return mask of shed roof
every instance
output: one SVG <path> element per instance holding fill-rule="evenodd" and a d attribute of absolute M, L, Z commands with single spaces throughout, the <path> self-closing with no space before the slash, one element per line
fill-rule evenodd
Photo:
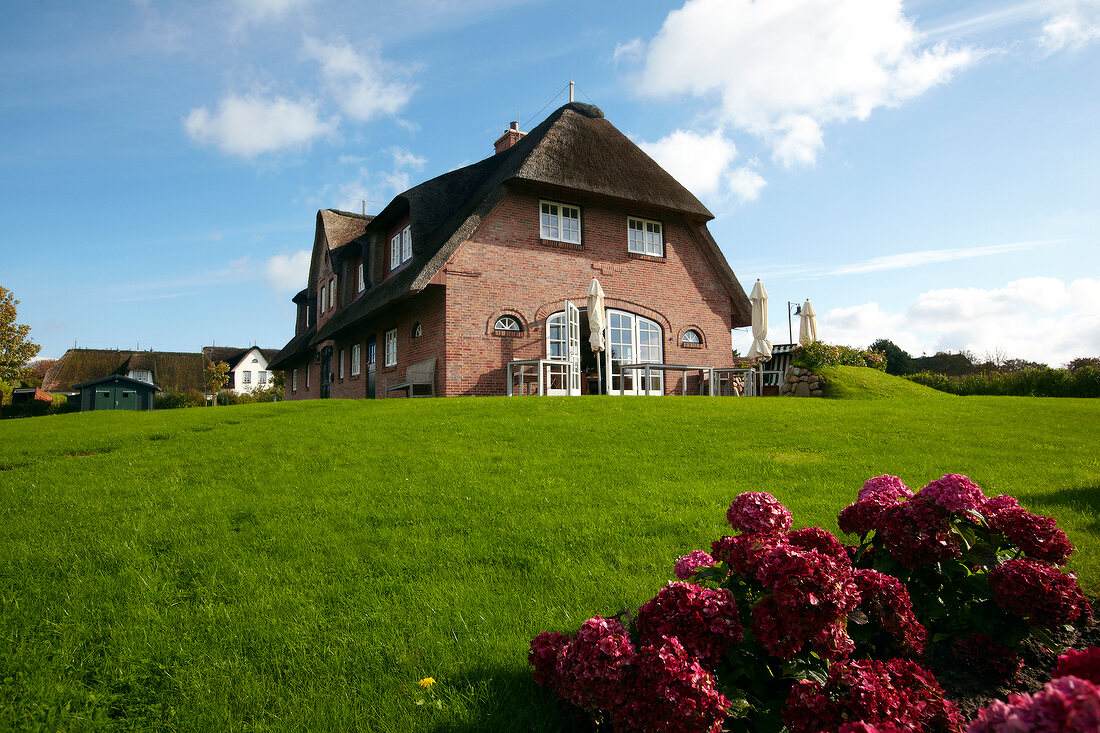
<path fill-rule="evenodd" d="M 139 387 L 157 391 L 163 391 L 159 386 L 140 380 L 138 380 L 122 375 L 115 374 L 106 376 L 78 384 L 72 386 L 74 390 L 79 390 L 86 387 L 93 387 L 100 384 L 107 383 L 127 385 L 137 388 Z"/>

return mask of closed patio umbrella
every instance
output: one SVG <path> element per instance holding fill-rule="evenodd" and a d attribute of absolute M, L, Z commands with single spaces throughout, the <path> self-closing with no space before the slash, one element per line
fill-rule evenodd
<path fill-rule="evenodd" d="M 816 313 L 809 299 L 807 299 L 801 309 L 800 320 L 800 331 L 799 344 L 804 346 L 814 341 L 818 340 L 817 332 Z"/>
<path fill-rule="evenodd" d="M 749 297 L 752 305 L 751 319 L 753 338 L 747 357 L 762 363 L 771 358 L 772 352 L 771 344 L 768 340 L 767 303 L 768 295 L 766 290 L 758 278 Z M 763 374 L 761 370 L 760 394 L 763 394 Z"/>
<path fill-rule="evenodd" d="M 587 294 L 587 308 L 590 327 L 590 345 L 593 352 L 599 354 L 605 350 L 604 339 L 605 315 L 604 310 L 604 292 L 597 278 L 592 278 Z M 597 393 L 602 393 L 602 374 L 601 359 L 597 356 Z"/>

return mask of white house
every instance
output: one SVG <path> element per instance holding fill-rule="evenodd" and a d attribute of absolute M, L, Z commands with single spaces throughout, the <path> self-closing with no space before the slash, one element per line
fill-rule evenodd
<path fill-rule="evenodd" d="M 274 349 L 262 349 L 256 346 L 246 348 L 234 347 L 203 347 L 203 353 L 209 362 L 225 362 L 230 366 L 229 379 L 225 389 L 238 393 L 249 393 L 267 388 L 271 375 L 268 365 L 278 350 Z"/>

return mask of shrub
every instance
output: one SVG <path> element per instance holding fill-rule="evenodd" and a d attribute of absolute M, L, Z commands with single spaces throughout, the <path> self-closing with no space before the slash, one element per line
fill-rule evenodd
<path fill-rule="evenodd" d="M 191 407 L 205 406 L 205 396 L 200 390 L 194 389 L 189 390 L 171 390 L 155 394 L 155 409 L 175 409 Z"/>
<path fill-rule="evenodd" d="M 988 632 L 996 646 L 986 645 L 985 663 L 1008 674 L 1018 666 L 1013 656 L 1031 634 L 1050 645 L 1049 632 L 1058 627 L 1088 619 L 1092 613 L 1073 575 L 1061 571 L 1072 550 L 1069 540 L 1050 517 L 1033 515 L 1008 496 L 986 498 L 980 487 L 965 476 L 950 473 L 912 494 L 897 477 L 883 476 L 868 481 L 856 502 L 841 511 L 837 521 L 842 531 L 862 538 L 854 560 L 856 567 L 876 569 L 902 580 L 913 602 L 916 618 L 933 634 L 932 641 L 981 647 L 966 639 Z"/>
<path fill-rule="evenodd" d="M 1047 367 L 1029 368 L 1011 372 L 985 372 L 960 376 L 948 376 L 929 372 L 907 375 L 910 380 L 938 390 L 960 395 L 1061 397 L 1077 397 L 1081 398 L 1100 397 L 1100 367 L 1082 366 L 1073 370 L 1053 369 Z"/>
<path fill-rule="evenodd" d="M 11 405 L 11 400 L 12 392 L 14 388 L 4 381 L 0 379 L 0 404 L 5 405 Z"/>
<path fill-rule="evenodd" d="M 1100 729 L 1100 691 L 1092 682 L 1073 676 L 1064 676 L 1047 683 L 1042 690 L 1034 694 L 1012 694 L 1007 701 L 995 701 L 981 711 L 967 729 L 968 733 L 1016 733 L 1023 731 L 1070 733 L 1094 733 Z"/>
<path fill-rule="evenodd" d="M 869 367 L 885 371 L 887 363 L 885 353 L 881 351 L 874 351 L 870 349 L 856 349 L 845 346 L 829 345 L 819 341 L 814 341 L 809 344 L 796 346 L 792 352 L 791 363 L 797 366 L 812 370 L 825 366 L 848 366 Z"/>
<path fill-rule="evenodd" d="M 714 541 L 710 554 L 699 549 L 676 560 L 675 572 L 680 581 L 668 584 L 621 626 L 598 616 L 586 622 L 574 637 L 548 632 L 533 639 L 529 659 L 537 683 L 619 732 L 661 730 L 720 731 L 731 714 L 751 730 L 777 729 L 793 684 L 806 679 L 824 680 L 830 664 L 855 654 L 884 656 L 921 654 L 926 633 L 912 613 L 912 605 L 901 582 L 872 570 L 854 571 L 844 546 L 833 536 L 817 527 L 791 531 L 792 513 L 768 493 L 748 492 L 733 499 L 726 518 L 737 534 Z"/>

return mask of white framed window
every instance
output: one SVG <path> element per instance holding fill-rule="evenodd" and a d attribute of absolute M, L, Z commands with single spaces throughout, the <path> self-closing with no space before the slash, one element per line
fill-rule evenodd
<path fill-rule="evenodd" d="M 505 315 L 498 318 L 494 325 L 494 330 L 498 331 L 515 332 L 521 332 L 522 328 L 519 322 L 515 317 L 509 315 Z"/>
<path fill-rule="evenodd" d="M 242 384 L 248 385 L 252 383 L 251 382 L 252 372 L 247 370 L 242 372 Z"/>
<path fill-rule="evenodd" d="M 305 388 L 307 391 L 310 387 L 310 368 L 307 366 L 305 369 Z"/>
<path fill-rule="evenodd" d="M 293 368 L 291 376 L 291 388 L 292 392 L 296 392 L 298 387 L 298 368 Z"/>
<path fill-rule="evenodd" d="M 345 378 L 345 350 L 340 348 L 338 356 L 339 360 L 338 369 L 338 375 L 341 380 Z"/>
<path fill-rule="evenodd" d="M 320 295 L 320 312 L 324 313 L 326 309 L 327 290 L 326 286 L 322 285 Z"/>
<path fill-rule="evenodd" d="M 268 371 L 259 371 L 258 376 L 259 384 L 266 385 L 268 381 Z"/>
<path fill-rule="evenodd" d="M 357 343 L 352 346 L 351 353 L 351 358 L 350 373 L 352 377 L 360 375 L 361 349 L 360 344 Z"/>
<path fill-rule="evenodd" d="M 133 379 L 151 384 L 153 383 L 152 372 L 148 370 L 131 370 L 128 376 Z"/>
<path fill-rule="evenodd" d="M 564 359 L 566 352 L 566 315 L 564 311 L 553 314 L 547 318 L 547 359 Z"/>
<path fill-rule="evenodd" d="M 365 289 L 364 265 L 361 261 L 358 266 L 357 283 L 358 292 L 362 293 Z"/>
<path fill-rule="evenodd" d="M 412 258 L 411 229 L 411 225 L 407 225 L 404 229 L 397 233 L 391 238 L 390 261 L 390 270 L 393 271 Z"/>
<path fill-rule="evenodd" d="M 385 360 L 384 364 L 386 367 L 395 366 L 397 363 L 397 328 L 386 331 L 385 336 Z"/>
<path fill-rule="evenodd" d="M 702 345 L 702 338 L 699 332 L 693 329 L 685 331 L 681 340 L 682 344 L 687 345 Z"/>
<path fill-rule="evenodd" d="M 660 222 L 632 217 L 628 217 L 628 251 L 633 253 L 660 257 L 664 257 L 663 230 Z"/>
<path fill-rule="evenodd" d="M 567 242 L 577 244 L 581 243 L 580 214 L 580 209 L 575 206 L 546 201 L 540 201 L 540 237 L 544 239 Z"/>
<path fill-rule="evenodd" d="M 336 283 L 335 279 L 330 279 L 329 286 L 329 300 L 328 304 L 330 309 L 335 306 L 336 292 Z"/>
<path fill-rule="evenodd" d="M 418 322 L 414 324 L 412 332 L 412 338 L 419 338 L 423 336 L 423 332 L 422 323 Z"/>

